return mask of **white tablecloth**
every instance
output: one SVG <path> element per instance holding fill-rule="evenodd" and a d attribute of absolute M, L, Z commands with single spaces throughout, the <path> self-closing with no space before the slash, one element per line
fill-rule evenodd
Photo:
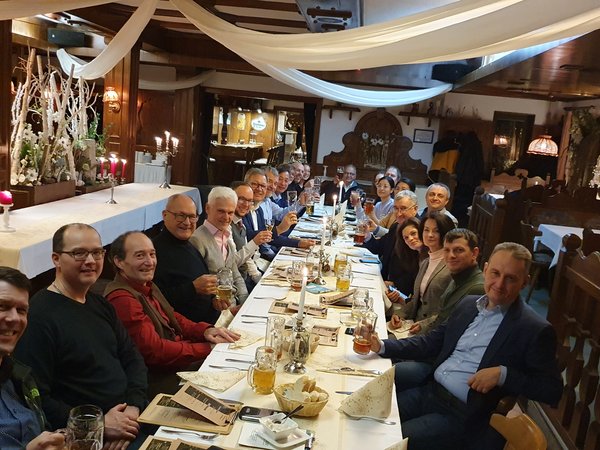
<path fill-rule="evenodd" d="M 542 235 L 538 237 L 539 242 L 540 242 L 549 248 L 554 252 L 554 256 L 550 266 L 551 267 L 555 266 L 558 261 L 559 252 L 562 247 L 562 238 L 568 234 L 574 234 L 582 238 L 583 228 L 546 224 L 540 224 L 538 228 Z"/>
<path fill-rule="evenodd" d="M 294 418 L 301 427 L 315 431 L 316 437 L 313 450 L 351 449 L 385 449 L 401 441 L 402 435 L 395 393 L 391 392 L 392 412 L 388 419 L 396 422 L 396 425 L 386 425 L 367 420 L 352 421 L 336 410 L 346 395 L 335 391 L 355 391 L 373 378 L 333 374 L 316 371 L 317 367 L 331 366 L 333 362 L 343 365 L 352 365 L 363 368 L 385 370 L 391 367 L 391 361 L 372 353 L 366 356 L 358 355 L 352 351 L 352 337 L 343 333 L 346 327 L 339 323 L 341 309 L 329 308 L 327 319 L 311 319 L 314 324 L 328 323 L 340 327 L 338 347 L 318 346 L 307 362 L 310 376 L 316 378 L 317 385 L 330 393 L 329 402 L 317 418 Z M 266 316 L 273 300 L 265 297 L 280 298 L 287 294 L 287 300 L 299 301 L 299 293 L 291 291 L 287 288 L 268 286 L 258 283 L 229 327 L 264 335 L 266 325 L 259 320 L 243 317 L 244 314 L 261 315 Z M 380 336 L 386 336 L 383 296 L 383 281 L 378 271 L 371 266 L 353 261 L 354 279 L 352 285 L 369 287 L 370 293 L 374 300 L 374 309 L 378 316 L 377 330 Z M 202 366 L 201 371 L 218 371 L 227 377 L 227 371 L 208 367 L 211 365 L 237 366 L 244 369 L 248 364 L 227 362 L 225 358 L 253 359 L 257 347 L 265 344 L 263 338 L 256 343 L 238 350 L 228 349 L 229 344 L 217 344 Z M 244 378 L 229 389 L 221 393 L 214 391 L 210 393 L 220 398 L 237 400 L 251 406 L 279 409 L 274 395 L 258 395 L 253 392 Z M 237 420 L 230 435 L 218 437 L 211 443 L 228 448 L 240 448 L 237 444 L 244 422 Z M 282 368 L 288 360 L 285 355 L 278 367 L 275 384 L 294 382 L 299 376 L 285 373 Z M 341 242 L 333 247 L 327 246 L 326 251 L 332 255 L 340 251 L 350 251 L 346 242 Z M 302 259 L 297 257 L 277 255 L 273 264 Z M 306 293 L 306 304 L 318 304 L 318 295 Z M 328 287 L 335 288 L 335 277 L 325 277 Z M 197 442 L 203 442 L 189 435 L 180 435 L 181 438 Z M 174 439 L 175 435 L 163 433 L 159 430 L 156 435 Z M 369 252 L 365 250 L 355 248 L 351 251 Z M 251 321 L 259 323 L 242 323 L 242 321 Z"/>
<path fill-rule="evenodd" d="M 111 243 L 116 237 L 128 230 L 146 230 L 162 220 L 162 212 L 169 196 L 178 193 L 189 195 L 199 206 L 200 198 L 198 188 L 183 186 L 172 186 L 172 189 L 161 189 L 155 184 L 132 183 L 115 187 L 114 194 L 117 204 L 106 204 L 110 197 L 110 189 L 103 190 L 71 198 L 22 209 L 10 212 L 10 226 L 16 228 L 16 233 L 0 233 L 0 265 L 16 268 L 31 278 L 54 267 L 51 260 L 51 239 L 56 230 L 67 223 L 80 222 L 92 225 L 99 233 L 104 245 Z"/>
<path fill-rule="evenodd" d="M 134 174 L 134 183 L 155 183 L 159 185 L 164 182 L 165 174 L 165 170 L 164 165 L 158 165 L 146 163 L 135 163 Z M 169 183 L 171 178 L 171 170 L 173 166 L 169 165 L 167 178 Z"/>

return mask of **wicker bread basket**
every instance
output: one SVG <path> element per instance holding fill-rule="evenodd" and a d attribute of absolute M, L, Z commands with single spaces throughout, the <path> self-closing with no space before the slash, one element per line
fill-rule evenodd
<path fill-rule="evenodd" d="M 295 400 L 291 400 L 283 395 L 286 389 L 294 389 L 294 383 L 290 383 L 286 384 L 282 384 L 274 388 L 274 393 L 278 402 L 280 409 L 285 412 L 289 412 L 301 404 L 305 407 L 293 415 L 295 416 L 302 417 L 313 417 L 319 414 L 328 402 L 329 396 L 327 392 L 319 387 L 315 387 L 315 391 L 326 394 L 327 398 L 326 400 L 314 402 L 302 402 Z"/>

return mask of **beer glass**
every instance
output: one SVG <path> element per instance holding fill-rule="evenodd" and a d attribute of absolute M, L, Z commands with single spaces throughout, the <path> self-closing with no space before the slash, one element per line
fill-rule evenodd
<path fill-rule="evenodd" d="M 369 297 L 368 289 L 364 288 L 357 288 L 353 294 L 352 305 L 352 310 L 351 312 L 352 316 L 355 320 L 359 320 L 361 316 L 365 314 L 372 306 L 372 301 Z"/>
<path fill-rule="evenodd" d="M 66 431 L 66 448 L 69 450 L 101 450 L 103 446 L 104 420 L 103 412 L 98 406 L 92 405 L 82 405 L 72 408 L 70 411 Z"/>
<path fill-rule="evenodd" d="M 337 170 L 336 171 L 337 175 L 340 180 L 343 178 L 345 170 L 345 167 L 343 166 L 337 166 Z"/>
<path fill-rule="evenodd" d="M 354 331 L 353 347 L 354 353 L 365 355 L 370 352 L 371 343 L 371 339 L 374 332 L 378 316 L 371 309 L 360 317 Z"/>
<path fill-rule="evenodd" d="M 346 255 L 339 253 L 335 255 L 334 268 L 334 273 L 337 275 L 339 269 L 346 266 L 348 263 L 348 259 Z"/>
<path fill-rule="evenodd" d="M 317 275 L 318 271 L 319 259 L 319 253 L 311 251 L 308 254 L 306 259 L 305 266 L 307 269 L 307 281 L 313 281 Z"/>
<path fill-rule="evenodd" d="M 305 266 L 304 261 L 293 261 L 292 266 L 287 269 L 287 277 L 293 291 L 297 291 L 297 292 L 301 291 L 303 279 L 303 270 Z"/>
<path fill-rule="evenodd" d="M 352 277 L 352 273 L 350 264 L 346 264 L 345 266 L 341 266 L 336 272 L 336 291 L 345 291 L 349 290 L 351 282 Z"/>
<path fill-rule="evenodd" d="M 227 302 L 230 306 L 233 300 L 233 274 L 231 270 L 226 267 L 222 267 L 217 273 L 217 291 L 216 296 L 218 300 Z"/>
<path fill-rule="evenodd" d="M 277 359 L 281 359 L 283 351 L 283 344 L 285 325 L 285 318 L 281 316 L 270 316 L 267 320 L 267 325 L 265 337 L 265 345 L 275 348 Z"/>
<path fill-rule="evenodd" d="M 298 195 L 296 191 L 294 190 L 287 192 L 287 197 L 288 205 L 291 206 L 295 205 L 296 201 L 297 201 Z"/>
<path fill-rule="evenodd" d="M 267 231 L 272 232 L 272 231 L 274 224 L 273 219 L 265 219 L 265 226 Z"/>
<path fill-rule="evenodd" d="M 255 356 L 255 361 L 250 365 L 247 376 L 248 383 L 257 394 L 272 394 L 275 381 L 275 376 L 277 364 L 277 352 L 273 347 L 267 346 L 262 346 L 257 348 Z"/>
<path fill-rule="evenodd" d="M 366 231 L 367 231 L 367 223 L 364 221 L 359 221 L 356 226 L 356 228 L 354 236 L 354 243 L 360 245 L 364 243 Z"/>
<path fill-rule="evenodd" d="M 369 197 L 370 198 L 366 198 L 364 205 L 364 210 L 367 215 L 371 214 L 373 212 L 374 208 L 374 202 L 375 200 L 373 198 Z"/>

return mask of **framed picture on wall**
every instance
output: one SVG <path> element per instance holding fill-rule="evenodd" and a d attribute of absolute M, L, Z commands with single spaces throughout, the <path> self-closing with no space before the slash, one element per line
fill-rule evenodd
<path fill-rule="evenodd" d="M 422 143 L 429 144 L 433 143 L 434 131 L 435 130 L 423 129 L 415 129 L 414 131 L 413 142 L 418 143 Z"/>

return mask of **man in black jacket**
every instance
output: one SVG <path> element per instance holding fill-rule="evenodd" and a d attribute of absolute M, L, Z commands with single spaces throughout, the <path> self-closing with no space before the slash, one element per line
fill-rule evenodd
<path fill-rule="evenodd" d="M 217 280 L 215 275 L 211 275 L 203 258 L 198 250 L 188 241 L 196 229 L 198 218 L 196 205 L 190 197 L 182 194 L 176 194 L 170 197 L 163 212 L 164 228 L 153 240 L 158 260 L 154 280 L 163 294 L 176 311 L 195 322 L 206 322 L 214 324 L 221 312 L 215 299 Z"/>
<path fill-rule="evenodd" d="M 0 266 L 0 431 L 0 447 L 4 450 L 20 449 L 33 450 L 63 450 L 64 438 L 62 434 L 44 431 L 47 427 L 47 422 L 42 409 L 41 399 L 30 369 L 17 361 L 10 356 L 26 328 L 29 305 L 29 293 L 31 285 L 27 277 L 16 269 Z"/>

